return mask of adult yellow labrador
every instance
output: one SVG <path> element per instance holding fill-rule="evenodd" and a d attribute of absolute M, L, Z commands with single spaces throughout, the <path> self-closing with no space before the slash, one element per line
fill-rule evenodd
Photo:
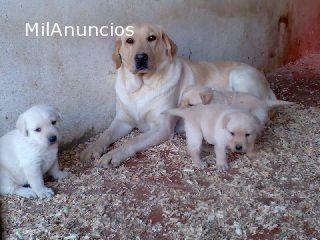
<path fill-rule="evenodd" d="M 222 91 L 233 91 L 246 92 L 263 99 L 275 99 L 275 96 L 263 74 L 251 66 L 236 62 L 206 62 L 192 61 L 178 57 L 176 57 L 177 47 L 161 27 L 149 24 L 133 24 L 134 35 L 130 37 L 124 36 L 117 39 L 115 45 L 115 50 L 112 56 L 117 68 L 117 75 L 115 87 L 116 91 L 116 116 L 108 129 L 104 131 L 98 140 L 81 153 L 81 159 L 86 160 L 100 158 L 99 165 L 103 167 L 118 166 L 125 160 L 138 152 L 159 144 L 169 139 L 174 132 L 177 119 L 169 115 L 160 114 L 166 110 L 177 107 L 184 89 L 190 85 L 204 85 Z M 106 153 L 108 146 L 129 133 L 137 126 L 143 133 L 115 149 Z"/>

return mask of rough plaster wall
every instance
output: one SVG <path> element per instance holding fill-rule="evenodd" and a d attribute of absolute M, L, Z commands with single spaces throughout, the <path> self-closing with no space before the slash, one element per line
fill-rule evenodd
<path fill-rule="evenodd" d="M 60 108 L 64 116 L 64 120 L 61 125 L 65 143 L 78 139 L 86 133 L 90 135 L 107 127 L 114 116 L 114 82 L 115 72 L 111 57 L 114 38 L 90 37 L 85 38 L 75 37 L 25 37 L 25 23 L 41 22 L 56 22 L 62 25 L 108 25 L 111 21 L 116 25 L 123 25 L 135 21 L 149 21 L 164 26 L 179 48 L 178 54 L 194 59 L 211 60 L 221 59 L 243 61 L 263 69 L 270 69 L 278 64 L 280 51 L 278 24 L 280 16 L 285 13 L 288 1 L 268 0 L 261 1 L 249 0 L 211 0 L 203 1 L 181 0 L 171 1 L 160 0 L 156 1 L 140 0 L 101 1 L 69 0 L 44 1 L 0 0 L 0 135 L 13 128 L 18 115 L 30 106 L 37 103 L 49 103 Z"/>
<path fill-rule="evenodd" d="M 289 62 L 294 61 L 302 57 L 312 53 L 320 53 L 320 0 L 293 0 L 290 2 L 289 13 L 285 20 L 286 25 L 286 29 L 285 33 L 289 43 L 285 47 L 285 52 L 284 61 Z"/>

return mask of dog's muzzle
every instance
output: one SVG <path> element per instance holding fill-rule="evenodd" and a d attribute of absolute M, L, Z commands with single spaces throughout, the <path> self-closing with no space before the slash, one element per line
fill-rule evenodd
<path fill-rule="evenodd" d="M 138 70 L 139 71 L 148 69 L 148 55 L 145 53 L 139 53 L 141 54 L 136 54 L 135 57 L 135 64 L 136 70 Z"/>

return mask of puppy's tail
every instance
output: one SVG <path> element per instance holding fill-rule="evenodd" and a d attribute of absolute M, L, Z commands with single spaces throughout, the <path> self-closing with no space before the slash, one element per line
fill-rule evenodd
<path fill-rule="evenodd" d="M 178 117 L 184 118 L 186 114 L 186 110 L 178 108 L 173 108 L 175 109 L 170 109 L 163 112 L 161 113 L 163 114 L 167 114 L 175 116 L 180 116 Z"/>
<path fill-rule="evenodd" d="M 294 102 L 285 101 L 281 100 L 266 100 L 267 105 L 269 108 L 273 108 L 281 106 L 287 106 L 295 104 Z"/>

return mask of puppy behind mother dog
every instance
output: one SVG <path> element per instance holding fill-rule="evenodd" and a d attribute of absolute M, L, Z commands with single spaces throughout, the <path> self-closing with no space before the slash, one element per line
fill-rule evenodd
<path fill-rule="evenodd" d="M 99 139 L 82 152 L 81 159 L 86 161 L 92 158 L 100 158 L 98 164 L 103 167 L 118 166 L 125 160 L 138 152 L 159 144 L 169 139 L 174 132 L 177 120 L 174 116 L 160 114 L 164 111 L 178 106 L 181 96 L 186 87 L 190 85 L 197 85 L 210 87 L 222 91 L 235 91 L 249 93 L 262 99 L 276 99 L 264 75 L 254 68 L 243 63 L 233 62 L 206 62 L 192 61 L 176 56 L 177 48 L 175 44 L 161 27 L 150 24 L 133 24 L 133 36 L 123 36 L 116 40 L 114 52 L 112 56 L 117 68 L 117 75 L 115 87 L 116 91 L 116 115 L 109 128 L 102 133 Z M 109 145 L 131 132 L 137 126 L 143 133 L 117 148 L 106 153 Z"/>

